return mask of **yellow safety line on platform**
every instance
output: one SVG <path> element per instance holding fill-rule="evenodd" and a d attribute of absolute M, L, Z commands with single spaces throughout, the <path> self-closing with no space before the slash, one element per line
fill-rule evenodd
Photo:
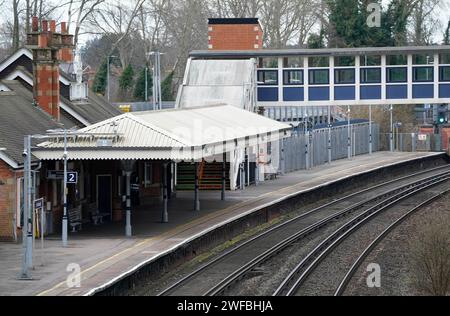
<path fill-rule="evenodd" d="M 156 240 L 160 241 L 166 239 L 163 237 L 170 237 L 178 234 L 207 221 L 216 218 L 233 209 L 239 208 L 239 207 L 249 203 L 255 202 L 269 195 L 280 193 L 283 191 L 291 189 L 303 183 L 298 183 L 293 185 L 274 191 L 263 194 L 253 199 L 244 201 L 207 215 L 179 226 L 157 237 L 153 237 L 146 239 L 139 243 L 116 254 L 103 260 L 84 270 L 80 274 L 81 277 L 86 273 L 107 262 L 123 254 Z M 63 281 L 51 288 L 36 295 L 39 296 L 43 296 L 53 291 L 67 283 Z M 347 172 L 350 170 L 369 165 L 367 164 L 360 165 L 342 170 Z M 320 177 L 314 178 L 314 180 L 319 180 L 330 175 L 325 175 Z M 387 159 L 377 162 L 377 164 L 383 163 L 388 161 L 391 159 Z M 397 162 L 395 161 L 391 163 Z"/>

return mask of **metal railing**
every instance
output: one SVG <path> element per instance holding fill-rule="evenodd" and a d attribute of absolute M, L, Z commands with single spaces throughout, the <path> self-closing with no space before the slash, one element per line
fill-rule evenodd
<path fill-rule="evenodd" d="M 280 169 L 282 173 L 287 173 L 310 168 L 328 163 L 329 159 L 329 134 L 331 131 L 331 161 L 348 158 L 348 126 L 337 127 L 314 130 L 306 132 L 302 131 L 295 132 L 291 137 L 281 140 L 280 161 Z M 368 154 L 370 150 L 369 139 L 370 141 L 369 124 L 367 123 L 351 125 L 351 151 L 353 156 Z M 379 125 L 372 123 L 373 152 L 379 151 L 380 146 L 379 141 Z"/>

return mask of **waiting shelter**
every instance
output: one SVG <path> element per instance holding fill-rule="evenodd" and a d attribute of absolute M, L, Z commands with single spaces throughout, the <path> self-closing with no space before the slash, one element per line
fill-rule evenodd
<path fill-rule="evenodd" d="M 225 105 L 212 105 L 185 109 L 181 109 L 145 112 L 128 113 L 103 121 L 80 130 L 77 134 L 67 136 L 67 155 L 70 166 L 80 172 L 80 182 L 72 194 L 76 195 L 75 201 L 81 200 L 89 194 L 96 204 L 87 216 L 109 213 L 113 219 L 113 210 L 122 212 L 120 197 L 124 197 L 126 214 L 126 235 L 131 237 L 131 196 L 132 186 L 142 191 L 141 197 L 158 198 L 163 200 L 162 222 L 168 222 L 167 202 L 170 198 L 175 197 L 176 179 L 176 164 L 181 162 L 195 164 L 195 183 L 193 205 L 194 210 L 200 210 L 199 191 L 199 182 L 201 178 L 201 167 L 204 162 L 222 162 L 222 190 L 221 198 L 225 199 L 226 176 L 236 182 L 236 171 L 232 167 L 227 176 L 225 167 L 227 161 L 232 163 L 243 152 L 253 148 L 257 160 L 260 147 L 290 136 L 291 126 L 236 107 Z M 59 135 L 39 145 L 32 151 L 41 161 L 62 161 L 64 153 L 64 138 Z M 132 181 L 133 175 L 140 175 L 137 182 Z M 257 161 L 254 167 L 259 168 Z"/>

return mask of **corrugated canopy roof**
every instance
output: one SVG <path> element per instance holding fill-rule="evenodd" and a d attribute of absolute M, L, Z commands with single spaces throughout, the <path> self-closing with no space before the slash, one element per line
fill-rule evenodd
<path fill-rule="evenodd" d="M 90 126 L 79 131 L 87 135 L 69 137 L 68 146 L 68 160 L 75 160 L 198 160 L 231 151 L 237 148 L 242 148 L 280 139 L 289 133 L 291 126 L 272 120 L 251 112 L 227 105 L 220 105 L 199 108 L 129 113 Z M 36 156 L 43 160 L 58 160 L 62 158 L 64 143 L 60 136 L 51 141 L 41 144 L 35 152 Z"/>

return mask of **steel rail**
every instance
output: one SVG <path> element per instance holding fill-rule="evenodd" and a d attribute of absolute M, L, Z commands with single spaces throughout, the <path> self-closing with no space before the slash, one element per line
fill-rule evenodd
<path fill-rule="evenodd" d="M 323 241 L 298 264 L 285 279 L 273 294 L 275 296 L 290 296 L 295 294 L 298 289 L 305 281 L 323 259 L 343 241 L 351 235 L 355 231 L 373 218 L 387 209 L 419 192 L 423 191 L 446 181 L 450 179 L 447 173 L 444 174 L 434 179 L 421 183 L 405 192 L 400 193 L 370 208 L 362 214 L 349 221 L 338 229 Z"/>
<path fill-rule="evenodd" d="M 396 228 L 408 219 L 412 215 L 417 212 L 425 206 L 431 203 L 440 198 L 444 195 L 450 192 L 450 190 L 446 190 L 432 197 L 421 203 L 415 207 L 398 219 L 388 227 L 375 239 L 371 243 L 361 254 L 349 270 L 345 276 L 340 283 L 333 296 L 342 296 L 351 280 L 361 265 L 364 261 L 378 244 L 383 240 Z"/>
<path fill-rule="evenodd" d="M 344 196 L 343 197 L 332 201 L 313 209 L 275 226 L 253 237 L 233 248 L 225 252 L 187 275 L 164 290 L 157 294 L 157 296 L 163 296 L 168 295 L 188 281 L 194 278 L 198 274 L 217 263 L 246 246 L 283 228 L 290 224 L 294 223 L 311 215 L 319 212 L 329 207 L 359 195 L 399 182 L 426 174 L 434 172 L 439 170 L 450 169 L 449 164 L 421 171 L 416 173 L 391 180 L 379 184 Z M 356 204 L 359 206 L 366 204 L 372 199 Z"/>

